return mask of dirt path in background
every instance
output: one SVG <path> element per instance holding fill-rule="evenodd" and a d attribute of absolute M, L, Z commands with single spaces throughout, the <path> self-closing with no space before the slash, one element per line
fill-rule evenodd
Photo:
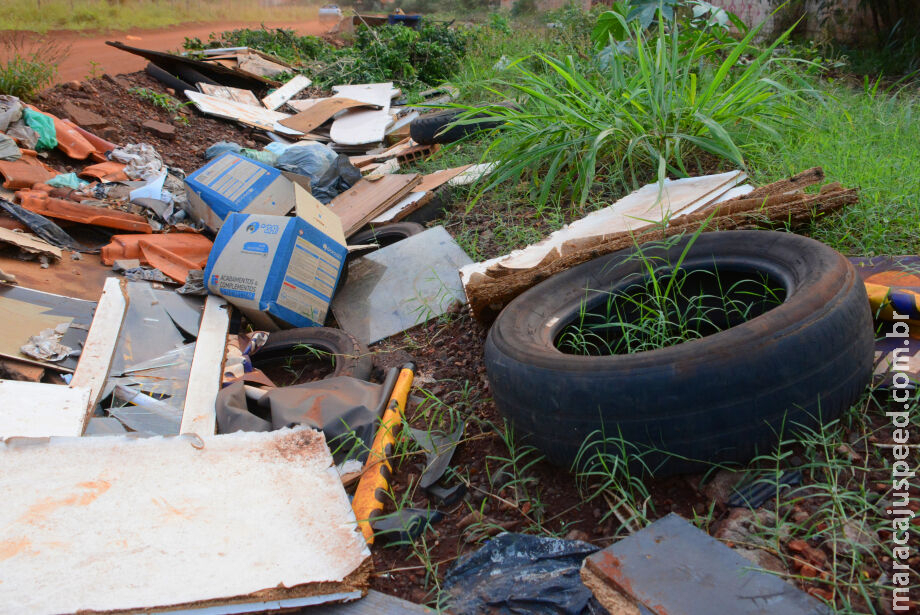
<path fill-rule="evenodd" d="M 103 73 L 116 74 L 129 73 L 144 69 L 148 61 L 105 45 L 105 41 L 120 41 L 132 46 L 155 50 L 167 51 L 180 49 L 185 37 L 197 37 L 205 41 L 210 33 L 244 27 L 259 28 L 260 22 L 242 22 L 226 21 L 218 22 L 183 24 L 155 30 L 134 29 L 127 31 L 115 31 L 102 34 L 89 34 L 71 31 L 57 31 L 46 33 L 44 37 L 52 37 L 67 53 L 59 65 L 57 81 L 84 80 L 93 68 L 91 61 L 96 62 L 97 77 Z M 266 27 L 283 27 L 293 29 L 302 35 L 321 35 L 331 26 L 312 20 L 301 22 L 286 22 L 268 21 Z M 5 50 L 0 48 L 0 58 Z M 32 36 L 30 32 L 24 35 Z"/>

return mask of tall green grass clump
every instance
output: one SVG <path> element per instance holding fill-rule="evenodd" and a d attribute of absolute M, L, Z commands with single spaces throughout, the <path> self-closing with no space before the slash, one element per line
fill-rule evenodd
<path fill-rule="evenodd" d="M 753 42 L 761 27 L 750 30 L 740 41 L 712 34 L 710 29 L 663 21 L 649 30 L 614 13 L 627 36 L 588 62 L 539 54 L 514 61 L 507 77 L 495 78 L 489 88 L 521 99 L 518 107 L 489 107 L 485 114 L 503 120 L 484 156 L 499 163 L 481 190 L 480 195 L 507 180 L 532 179 L 538 208 L 542 208 L 551 196 L 570 192 L 574 201 L 583 206 L 598 177 L 628 189 L 655 176 L 684 176 L 713 157 L 743 168 L 747 151 L 780 139 L 780 128 L 802 123 L 801 98 L 814 92 L 793 65 L 798 59 L 774 57 L 774 50 L 788 38 L 788 31 L 760 50 Z M 471 106 L 460 122 L 477 112 Z"/>
<path fill-rule="evenodd" d="M 27 101 L 34 99 L 40 91 L 51 85 L 56 77 L 58 64 L 65 51 L 54 42 L 36 42 L 29 40 L 23 35 L 14 35 L 0 40 L 0 58 L 7 58 L 0 61 L 0 94 L 11 95 Z"/>

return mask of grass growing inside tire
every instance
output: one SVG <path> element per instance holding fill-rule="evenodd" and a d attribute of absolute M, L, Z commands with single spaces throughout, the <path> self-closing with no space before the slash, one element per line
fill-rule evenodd
<path fill-rule="evenodd" d="M 745 271 L 716 266 L 706 269 L 683 267 L 683 260 L 694 241 L 690 241 L 676 264 L 649 254 L 650 244 L 637 248 L 634 257 L 642 262 L 641 272 L 624 282 L 619 289 L 608 291 L 587 288 L 577 319 L 562 330 L 556 342 L 557 348 L 567 354 L 594 356 L 634 353 L 658 349 L 702 338 L 738 325 L 764 313 L 782 303 L 785 298 L 785 289 L 763 272 Z"/>

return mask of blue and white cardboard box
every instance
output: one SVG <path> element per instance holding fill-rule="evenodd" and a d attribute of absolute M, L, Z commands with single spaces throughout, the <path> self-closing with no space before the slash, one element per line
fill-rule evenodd
<path fill-rule="evenodd" d="M 298 195 L 309 197 L 298 199 L 297 216 L 293 217 L 229 212 L 216 238 L 204 273 L 209 292 L 219 295 L 238 308 L 257 327 L 272 330 L 286 325 L 295 327 L 320 326 L 324 323 L 332 296 L 345 262 L 347 247 L 340 220 L 332 211 L 314 199 L 297 185 Z"/>
<path fill-rule="evenodd" d="M 185 180 L 190 215 L 194 221 L 203 223 L 209 229 L 216 232 L 230 213 L 236 212 L 284 216 L 294 209 L 296 197 L 294 189 L 295 184 L 277 169 L 233 152 L 226 152 L 188 176 Z"/>

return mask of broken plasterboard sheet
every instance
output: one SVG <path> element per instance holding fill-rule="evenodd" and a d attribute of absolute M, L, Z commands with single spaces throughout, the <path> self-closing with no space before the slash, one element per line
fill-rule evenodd
<path fill-rule="evenodd" d="M 526 269 L 536 266 L 551 254 L 558 254 L 563 245 L 571 241 L 620 233 L 639 229 L 661 221 L 700 203 L 709 204 L 731 188 L 745 180 L 747 176 L 739 170 L 721 174 L 675 180 L 665 179 L 663 184 L 655 183 L 646 185 L 607 207 L 591 213 L 553 233 L 541 241 L 506 255 L 464 267 L 460 273 L 465 287 L 473 273 L 484 273 L 495 264 L 508 269 Z"/>
<path fill-rule="evenodd" d="M 71 357 L 59 362 L 51 363 L 31 359 L 20 352 L 20 347 L 27 342 L 30 336 L 39 334 L 43 329 L 52 329 L 61 324 L 66 323 L 70 325 L 60 342 L 64 345 L 76 349 L 81 348 L 86 339 L 88 330 L 91 324 L 96 303 L 53 294 L 22 287 L 0 286 L 0 355 L 66 372 L 73 371 L 77 364 L 77 358 Z"/>
<path fill-rule="evenodd" d="M 202 113 L 236 121 L 265 130 L 291 135 L 302 135 L 299 131 L 293 130 L 280 124 L 280 120 L 290 117 L 289 114 L 206 95 L 192 90 L 186 90 L 185 95 Z"/>
<path fill-rule="evenodd" d="M 453 186 L 467 185 L 474 183 L 491 172 L 495 167 L 497 163 L 491 162 L 472 165 L 456 176 L 450 179 L 446 184 Z"/>
<path fill-rule="evenodd" d="M 442 226 L 437 226 L 349 262 L 348 280 L 333 299 L 332 308 L 335 316 L 342 328 L 367 345 L 425 322 L 448 311 L 455 302 L 462 302 L 464 295 L 457 276 L 457 270 L 472 261 Z"/>
<path fill-rule="evenodd" d="M 313 81 L 302 75 L 298 75 L 262 99 L 262 103 L 267 108 L 271 110 L 275 110 L 279 108 L 304 89 L 311 85 Z"/>
<path fill-rule="evenodd" d="M 392 122 L 389 110 L 393 87 L 391 82 L 386 83 L 332 86 L 336 97 L 347 98 L 364 102 L 380 108 L 375 110 L 351 110 L 337 117 L 334 121 L 330 130 L 330 135 L 333 141 L 342 145 L 360 145 L 383 141 L 387 129 Z"/>
<path fill-rule="evenodd" d="M 218 98 L 243 104 L 257 107 L 261 106 L 259 100 L 252 91 L 244 89 L 211 84 L 202 82 L 195 85 L 205 94 Z"/>
<path fill-rule="evenodd" d="M 309 429 L 285 429 L 272 432 L 244 432 L 210 437 L 94 438 L 53 438 L 47 441 L 0 443 L 0 491 L 6 495 L 0 514 L 0 542 L 5 548 L 0 563 L 0 604 L 9 611 L 38 614 L 91 612 L 153 611 L 176 607 L 207 612 L 246 612 L 267 610 L 250 604 L 312 598 L 314 603 L 331 598 L 358 597 L 366 585 L 368 551 L 322 434 Z M 218 605 L 233 608 L 207 610 Z"/>
<path fill-rule="evenodd" d="M 74 387 L 36 382 L 26 382 L 7 380 L 0 380 L 0 439 L 12 437 L 34 437 L 67 436 L 78 437 L 82 435 L 90 393 L 89 389 L 82 387 Z"/>

